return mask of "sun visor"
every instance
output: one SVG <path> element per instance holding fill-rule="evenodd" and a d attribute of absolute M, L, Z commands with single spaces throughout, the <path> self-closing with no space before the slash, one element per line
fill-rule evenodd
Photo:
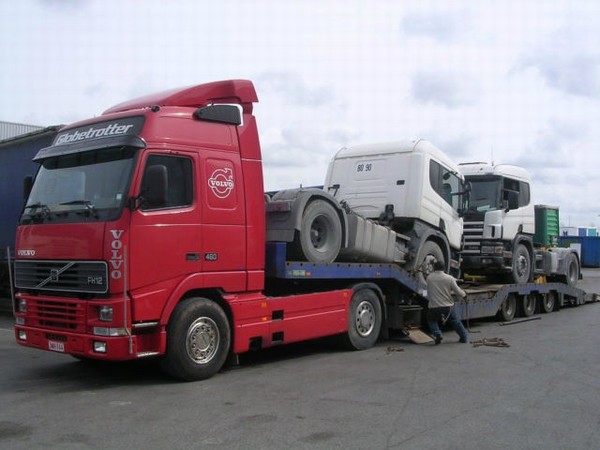
<path fill-rule="evenodd" d="M 63 130 L 57 134 L 52 146 L 40 150 L 33 159 L 35 161 L 46 159 L 50 157 L 72 154 L 113 147 L 128 146 L 138 148 L 146 148 L 145 141 L 138 136 L 142 129 L 145 120 L 144 116 L 134 116 L 88 124 Z"/>

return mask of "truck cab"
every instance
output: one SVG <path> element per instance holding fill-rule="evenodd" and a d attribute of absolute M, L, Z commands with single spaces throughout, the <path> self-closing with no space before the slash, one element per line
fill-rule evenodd
<path fill-rule="evenodd" d="M 96 118 L 66 126 L 57 135 L 52 145 L 39 151 L 34 159 L 40 166 L 17 230 L 15 267 L 17 339 L 23 345 L 75 354 L 83 358 L 128 359 L 166 352 L 166 326 L 177 303 L 190 294 L 218 297 L 240 292 L 254 293 L 264 289 L 265 240 L 265 215 L 260 148 L 252 104 L 258 100 L 250 80 L 229 80 L 169 91 L 117 105 Z"/>
<path fill-rule="evenodd" d="M 464 246 L 462 252 L 462 270 L 470 274 L 510 273 L 514 282 L 521 283 L 529 281 L 532 277 L 534 264 L 534 249 L 533 238 L 535 231 L 535 216 L 534 205 L 531 199 L 531 177 L 525 169 L 513 165 L 476 162 L 459 164 L 460 170 L 470 187 L 469 205 L 464 216 Z"/>

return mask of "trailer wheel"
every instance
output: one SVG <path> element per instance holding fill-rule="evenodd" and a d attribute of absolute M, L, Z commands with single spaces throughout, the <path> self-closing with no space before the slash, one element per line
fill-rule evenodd
<path fill-rule="evenodd" d="M 507 322 L 511 321 L 515 317 L 517 306 L 517 297 L 513 294 L 509 294 L 505 299 L 502 304 L 499 310 L 497 315 L 498 319 L 502 321 Z"/>
<path fill-rule="evenodd" d="M 348 324 L 348 331 L 345 337 L 345 343 L 348 348 L 356 350 L 363 350 L 372 347 L 376 342 L 379 336 L 382 320 L 382 311 L 378 296 L 372 289 L 367 288 L 363 288 L 356 291 L 351 299 L 350 306 Z"/>
<path fill-rule="evenodd" d="M 575 287 L 579 279 L 580 269 L 578 260 L 574 253 L 569 253 L 566 257 L 564 262 L 566 270 L 566 275 L 561 276 L 561 281 L 571 287 Z"/>
<path fill-rule="evenodd" d="M 525 245 L 518 243 L 513 253 L 513 259 L 511 277 L 512 275 L 512 281 L 517 284 L 521 284 L 529 282 L 531 277 L 531 260 L 529 251 Z"/>
<path fill-rule="evenodd" d="M 200 380 L 209 378 L 218 372 L 224 364 L 228 354 L 230 345 L 230 328 L 228 320 L 223 310 L 214 302 L 205 298 L 188 298 L 180 303 L 174 311 L 167 328 L 167 351 L 161 362 L 161 366 L 164 371 L 173 377 L 187 381 Z"/>
<path fill-rule="evenodd" d="M 557 302 L 557 295 L 555 292 L 551 291 L 544 295 L 543 297 L 540 310 L 544 313 L 548 313 L 553 312 L 556 306 Z"/>
<path fill-rule="evenodd" d="M 338 255 L 341 248 L 342 236 L 342 226 L 338 215 L 334 207 L 328 201 L 318 199 L 310 202 L 304 210 L 301 222 L 301 226 L 292 245 L 292 254 L 313 263 L 330 263 L 334 261 Z"/>
<path fill-rule="evenodd" d="M 530 317 L 535 314 L 536 308 L 536 294 L 528 294 L 523 296 L 520 302 L 520 314 L 524 317 Z"/>
<path fill-rule="evenodd" d="M 426 241 L 421 248 L 417 262 L 417 269 L 421 271 L 425 280 L 433 271 L 433 264 L 437 261 L 441 261 L 445 263 L 445 259 L 442 250 L 438 244 L 432 241 Z"/>

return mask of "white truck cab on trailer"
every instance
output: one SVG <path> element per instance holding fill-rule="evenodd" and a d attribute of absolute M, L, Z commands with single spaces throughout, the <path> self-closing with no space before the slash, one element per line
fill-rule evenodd
<path fill-rule="evenodd" d="M 536 208 L 531 197 L 531 178 L 527 170 L 517 166 L 505 164 L 492 164 L 479 162 L 460 164 L 460 169 L 470 188 L 469 206 L 464 215 L 464 244 L 462 254 L 462 272 L 474 275 L 498 276 L 505 278 L 508 274 L 510 282 L 521 284 L 529 282 L 536 276 L 547 276 L 550 280 L 563 282 L 574 287 L 580 277 L 580 261 L 575 250 L 555 247 L 547 248 L 535 241 L 536 230 L 535 223 Z"/>
<path fill-rule="evenodd" d="M 340 149 L 329 164 L 324 188 L 353 213 L 388 226 L 403 238 L 408 251 L 406 269 L 418 269 L 425 263 L 424 272 L 430 270 L 429 260 L 442 259 L 448 267 L 456 268 L 458 264 L 457 253 L 461 248 L 463 223 L 462 216 L 465 189 L 464 179 L 455 163 L 433 144 L 425 140 L 419 139 L 387 143 L 358 145 Z"/>

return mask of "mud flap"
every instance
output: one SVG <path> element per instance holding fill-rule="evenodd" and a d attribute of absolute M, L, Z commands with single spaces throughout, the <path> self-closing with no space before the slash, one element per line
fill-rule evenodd
<path fill-rule="evenodd" d="M 433 339 L 427 334 L 417 328 L 406 328 L 402 330 L 405 335 L 413 342 L 417 344 L 423 344 L 432 343 Z"/>

